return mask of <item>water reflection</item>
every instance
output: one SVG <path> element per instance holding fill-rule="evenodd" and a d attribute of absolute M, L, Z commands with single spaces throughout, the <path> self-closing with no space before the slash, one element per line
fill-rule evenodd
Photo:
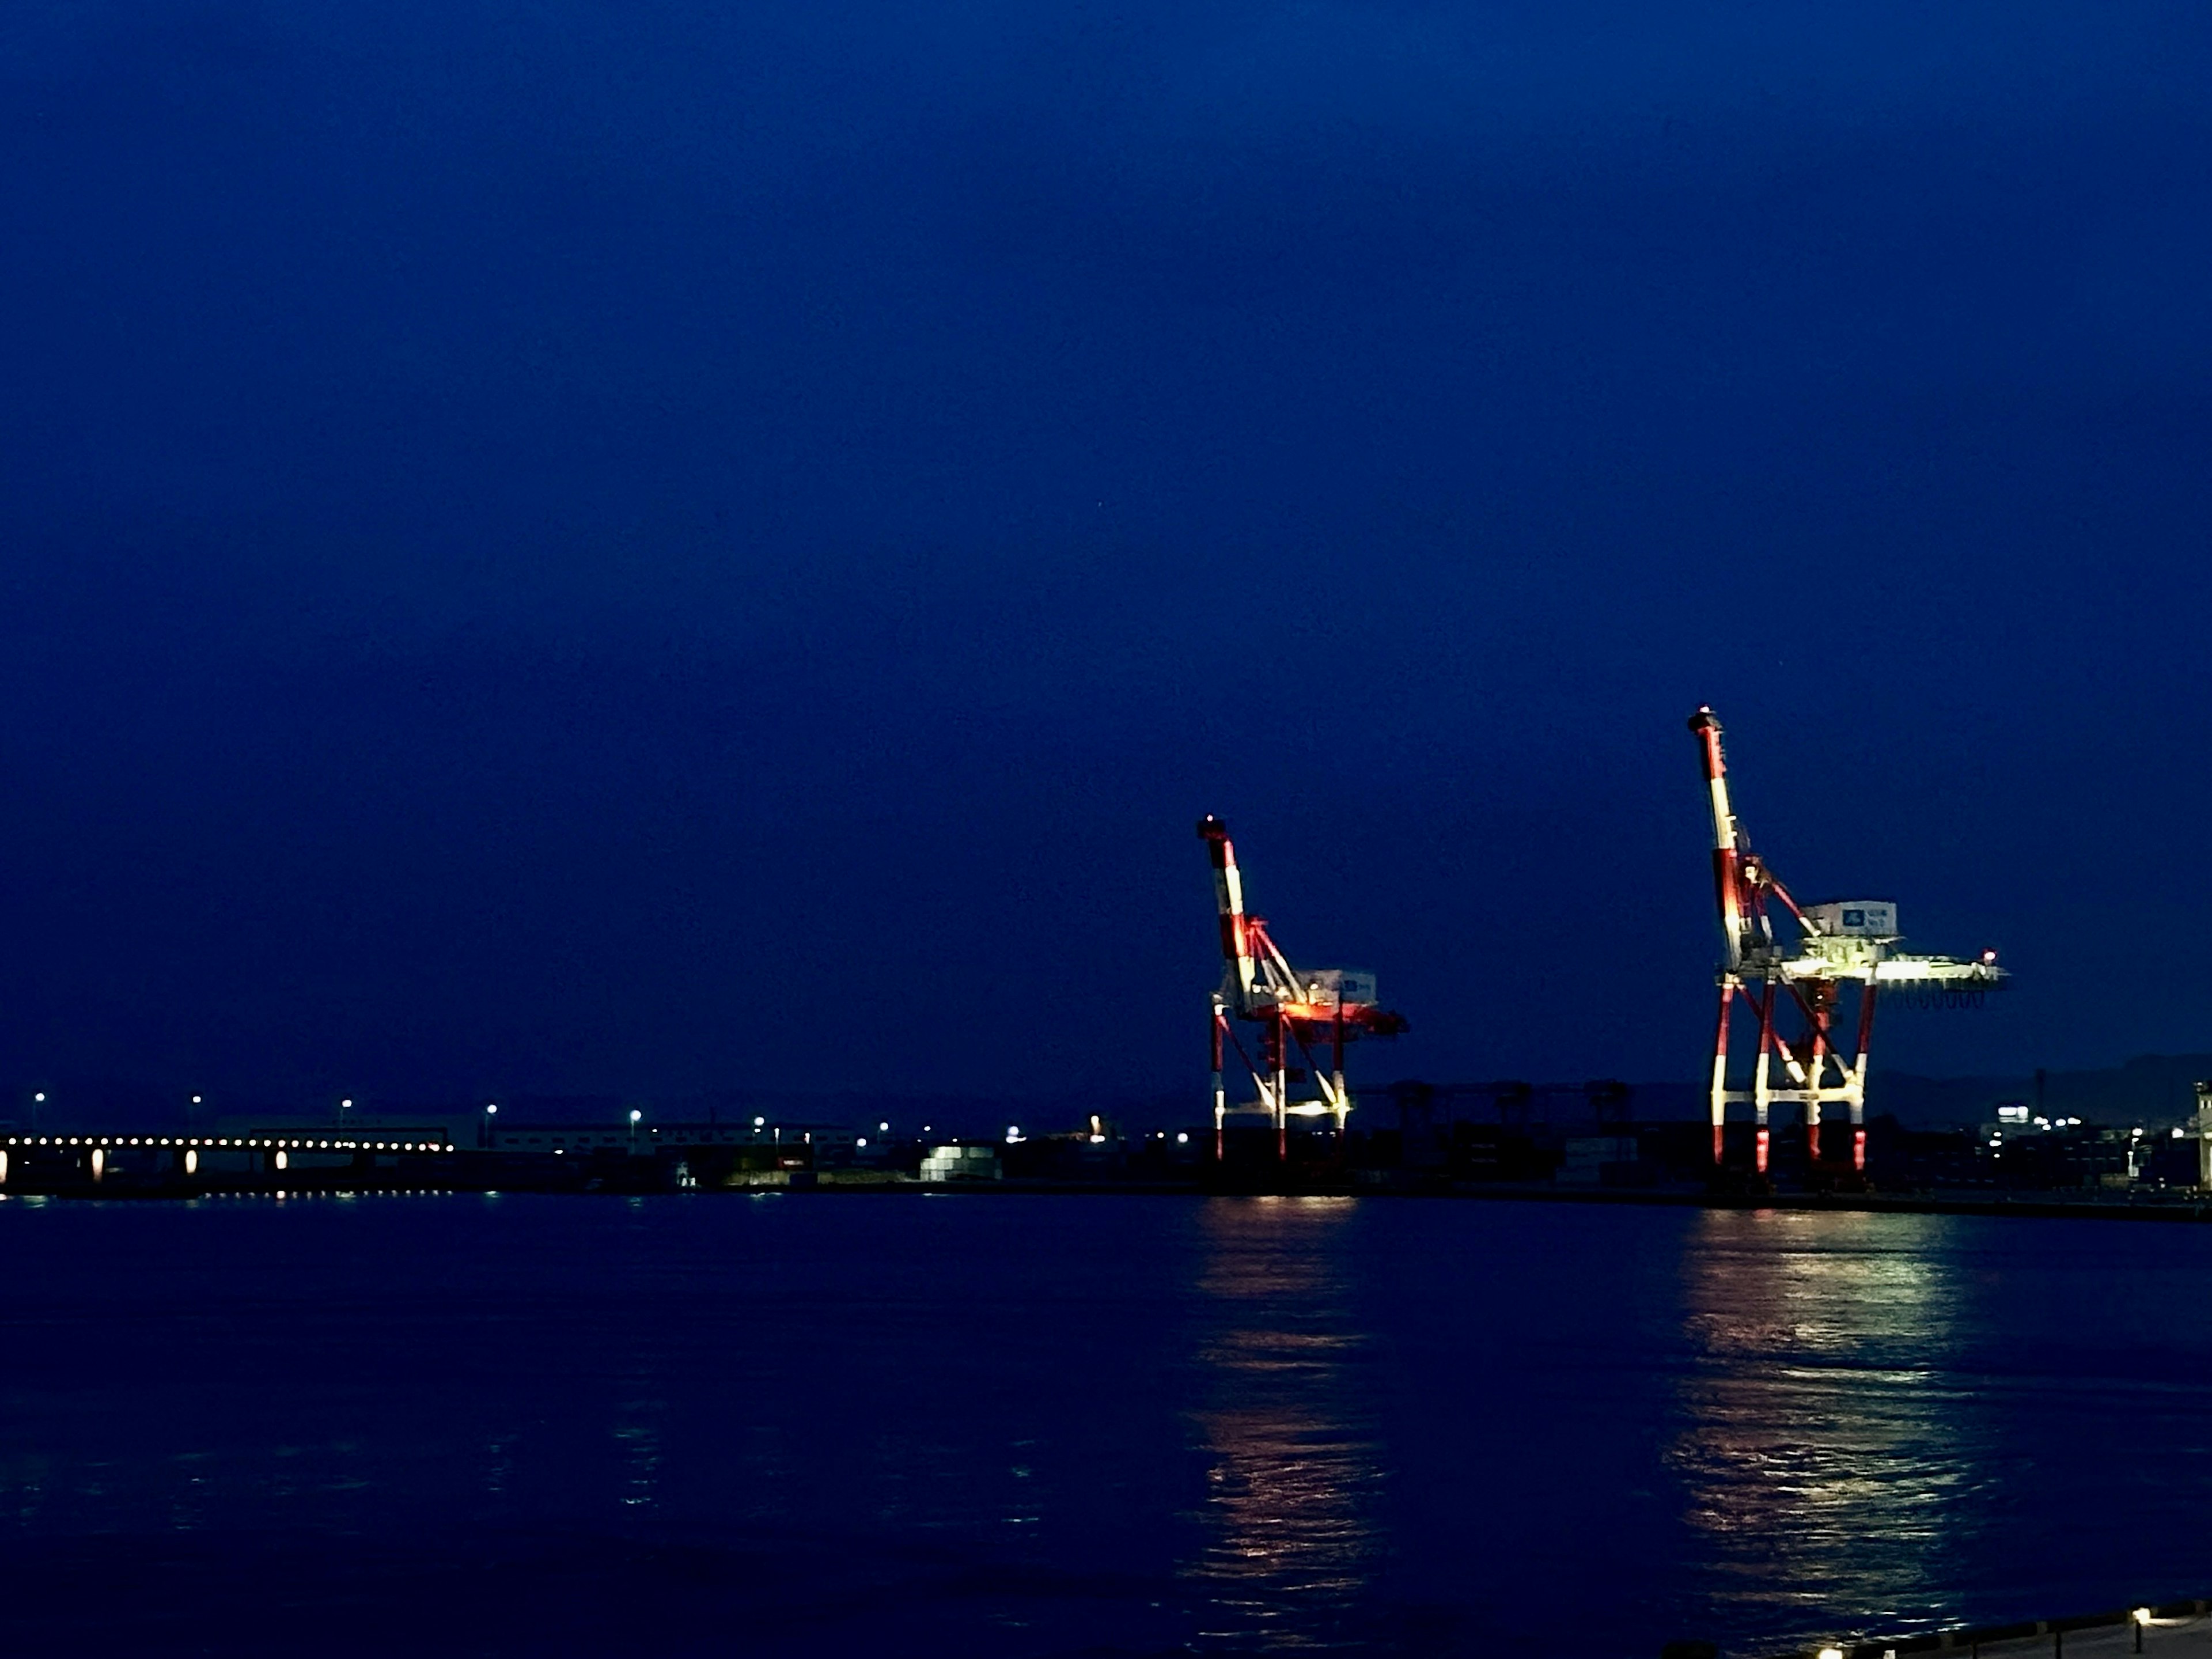
<path fill-rule="evenodd" d="M 1680 1391 L 1688 1425 L 1672 1452 L 1688 1492 L 1688 1524 L 1709 1541 L 1701 1568 L 1707 1595 L 1729 1626 L 1793 1634 L 1822 1631 L 1839 1618 L 1891 1630 L 1930 1621 L 1944 1609 L 1960 1576 L 1957 1501 L 1984 1479 L 1960 1436 L 1964 1397 L 1948 1371 L 1958 1291 L 1936 1218 L 1705 1212 L 1685 1258 L 1686 1319 L 1692 1357 Z"/>
<path fill-rule="evenodd" d="M 1344 1644 L 1383 1551 L 1376 1508 L 1382 1471 L 1362 1363 L 1367 1339 L 1356 1325 L 1341 1236 L 1353 1218 L 1347 1200 L 1215 1200 L 1203 1211 L 1199 1361 L 1202 1407 L 1192 1414 L 1209 1462 L 1201 1551 L 1183 1571 L 1207 1589 L 1198 1633 L 1203 1644 L 1241 1650 L 1312 1649 Z"/>
<path fill-rule="evenodd" d="M 641 1395 L 620 1401 L 612 1432 L 621 1467 L 621 1503 L 628 1508 L 653 1508 L 656 1503 L 663 1460 L 665 1402 L 652 1395 Z"/>

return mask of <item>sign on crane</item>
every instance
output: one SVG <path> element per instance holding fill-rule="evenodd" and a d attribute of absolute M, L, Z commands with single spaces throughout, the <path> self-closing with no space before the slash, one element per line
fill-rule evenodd
<path fill-rule="evenodd" d="M 1294 968 L 1271 937 L 1267 921 L 1245 911 L 1241 872 L 1224 823 L 1209 814 L 1199 821 L 1196 832 L 1207 844 L 1214 878 L 1224 969 L 1221 986 L 1212 996 L 1212 1083 L 1218 1160 L 1224 1155 L 1228 1104 L 1224 1078 L 1224 1053 L 1233 1049 L 1251 1077 L 1258 1098 L 1234 1109 L 1264 1114 L 1275 1129 L 1278 1158 L 1287 1158 L 1289 1117 L 1332 1115 L 1340 1138 L 1352 1104 L 1345 1077 L 1345 1046 L 1362 1035 L 1391 1037 L 1407 1030 L 1405 1018 L 1377 1006 L 1373 974 L 1342 969 L 1304 971 Z M 1293 1047 L 1300 1053 L 1315 1090 L 1306 1100 L 1291 1100 Z M 1258 1024 L 1258 1061 L 1246 1055 L 1231 1019 Z M 1331 1063 L 1326 1072 L 1315 1061 L 1314 1049 L 1326 1042 Z"/>
<path fill-rule="evenodd" d="M 1802 1105 L 1809 1159 L 1819 1167 L 1823 1107 L 1833 1103 L 1849 1108 L 1853 1171 L 1863 1172 L 1865 1163 L 1864 1097 L 1873 1021 L 1879 993 L 1891 988 L 1972 996 L 2002 987 L 2008 976 L 1990 949 L 1971 959 L 1902 953 L 1896 905 L 1887 900 L 1853 900 L 1800 905 L 1757 853 L 1733 813 L 1722 745 L 1722 726 L 1710 707 L 1700 707 L 1687 723 L 1699 744 L 1714 823 L 1713 872 L 1724 947 L 1717 976 L 1719 1006 L 1710 1101 L 1714 1165 L 1723 1165 L 1726 1108 L 1749 1103 L 1755 1118 L 1754 1166 L 1760 1176 L 1768 1170 L 1771 1111 L 1778 1103 Z M 1740 995 L 1757 1018 L 1757 1045 L 1749 1087 L 1730 1087 L 1731 1014 Z M 1859 987 L 1855 1051 L 1847 1054 L 1837 1043 L 1838 988 L 1847 982 Z M 1770 899 L 1795 923 L 1796 938 L 1777 938 Z M 1770 1066 L 1779 1059 L 1787 1081 L 1777 1087 Z M 1780 1029 L 1786 1016 L 1794 1033 Z"/>

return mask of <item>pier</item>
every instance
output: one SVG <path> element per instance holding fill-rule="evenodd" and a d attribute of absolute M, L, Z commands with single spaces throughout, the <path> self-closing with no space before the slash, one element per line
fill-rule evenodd
<path fill-rule="evenodd" d="M 2136 1656 L 2163 1656 L 2166 1659 L 2204 1659 L 2212 1654 L 2212 1601 L 2191 1600 L 2070 1618 L 1924 1632 L 1907 1637 L 1824 1644 L 1771 1656 L 1770 1659 L 1903 1659 L 1909 1655 L 1969 1656 L 1971 1659 L 2130 1659 Z M 1709 1644 L 1677 1642 L 1666 1650 L 1666 1659 L 1690 1659 L 1713 1653 Z"/>

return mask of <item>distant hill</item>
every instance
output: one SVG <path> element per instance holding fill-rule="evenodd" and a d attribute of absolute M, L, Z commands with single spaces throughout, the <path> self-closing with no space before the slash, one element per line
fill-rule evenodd
<path fill-rule="evenodd" d="M 1870 1112 L 1893 1112 L 1902 1121 L 1916 1126 L 1966 1125 L 1990 1121 L 1999 1102 L 2025 1102 L 2043 1115 L 2075 1116 L 2088 1121 L 2164 1129 L 2192 1118 L 2195 1109 L 2194 1082 L 2212 1076 L 2212 1054 L 2137 1056 L 2114 1068 L 1976 1079 L 1928 1079 L 1905 1073 L 1875 1073 L 1868 1090 Z"/>

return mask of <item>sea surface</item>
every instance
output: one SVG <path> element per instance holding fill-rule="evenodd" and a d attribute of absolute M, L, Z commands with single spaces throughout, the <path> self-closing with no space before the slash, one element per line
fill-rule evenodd
<path fill-rule="evenodd" d="M 1759 1655 L 1817 1636 L 2082 1612 L 2212 1590 L 2212 1229 L 2072 1221 L 1756 1212 L 1441 1200 L 783 1194 L 622 1198 L 446 1195 L 107 1203 L 0 1200 L 0 1637 L 11 1652 L 1008 1656 L 1294 1653 L 1590 1655 L 1650 1659 L 1678 1636 Z"/>

